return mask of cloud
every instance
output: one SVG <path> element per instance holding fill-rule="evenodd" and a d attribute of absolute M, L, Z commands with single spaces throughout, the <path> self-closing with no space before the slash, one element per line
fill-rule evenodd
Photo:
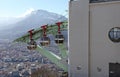
<path fill-rule="evenodd" d="M 26 12 L 19 16 L 16 17 L 25 17 L 27 15 L 32 14 L 30 13 L 34 11 L 34 9 L 32 8 L 30 8 L 26 10 Z"/>

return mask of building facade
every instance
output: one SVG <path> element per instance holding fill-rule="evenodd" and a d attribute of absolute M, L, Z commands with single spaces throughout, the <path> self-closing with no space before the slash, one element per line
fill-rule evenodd
<path fill-rule="evenodd" d="M 90 3 L 89 0 L 79 0 L 75 1 L 70 1 L 69 6 L 69 65 L 69 77 L 120 77 L 120 35 L 120 1 L 112 1 L 98 2 Z"/>

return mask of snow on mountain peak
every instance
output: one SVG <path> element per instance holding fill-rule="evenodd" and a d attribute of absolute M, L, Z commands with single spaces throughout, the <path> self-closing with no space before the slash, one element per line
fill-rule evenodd
<path fill-rule="evenodd" d="M 32 8 L 30 8 L 26 10 L 25 13 L 24 13 L 19 16 L 17 16 L 17 18 L 22 17 L 27 17 L 25 16 L 29 15 L 34 11 L 36 11 Z"/>

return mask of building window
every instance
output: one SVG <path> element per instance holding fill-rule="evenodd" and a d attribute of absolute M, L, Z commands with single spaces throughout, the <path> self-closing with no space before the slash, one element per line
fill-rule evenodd
<path fill-rule="evenodd" d="M 109 32 L 109 37 L 111 41 L 116 42 L 120 42 L 120 27 L 116 27 L 112 28 Z"/>

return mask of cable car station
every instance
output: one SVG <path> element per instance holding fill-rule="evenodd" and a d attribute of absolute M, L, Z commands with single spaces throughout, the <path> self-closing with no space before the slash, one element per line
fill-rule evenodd
<path fill-rule="evenodd" d="M 43 25 L 39 30 L 35 30 L 33 29 L 27 32 L 29 33 L 25 35 L 15 40 L 15 41 L 20 42 L 24 42 L 28 43 L 28 44 L 27 48 L 32 51 L 32 50 L 36 50 L 40 52 L 40 54 L 46 57 L 54 63 L 59 67 L 64 70 L 65 76 L 62 77 L 120 77 L 120 1 L 118 0 L 70 0 L 69 3 L 69 14 L 68 25 L 66 25 L 65 26 L 66 22 L 58 22 L 54 24 L 57 24 L 53 26 Z M 51 41 L 48 35 L 49 34 L 53 34 L 55 38 L 54 37 L 54 41 L 60 50 L 61 56 L 59 56 L 45 49 L 44 47 L 50 45 Z M 65 48 L 65 43 L 64 45 L 65 40 L 64 36 L 61 31 L 66 29 L 67 27 L 68 31 L 68 48 L 69 49 Z M 40 38 L 40 43 L 37 44 L 35 40 Z"/>

